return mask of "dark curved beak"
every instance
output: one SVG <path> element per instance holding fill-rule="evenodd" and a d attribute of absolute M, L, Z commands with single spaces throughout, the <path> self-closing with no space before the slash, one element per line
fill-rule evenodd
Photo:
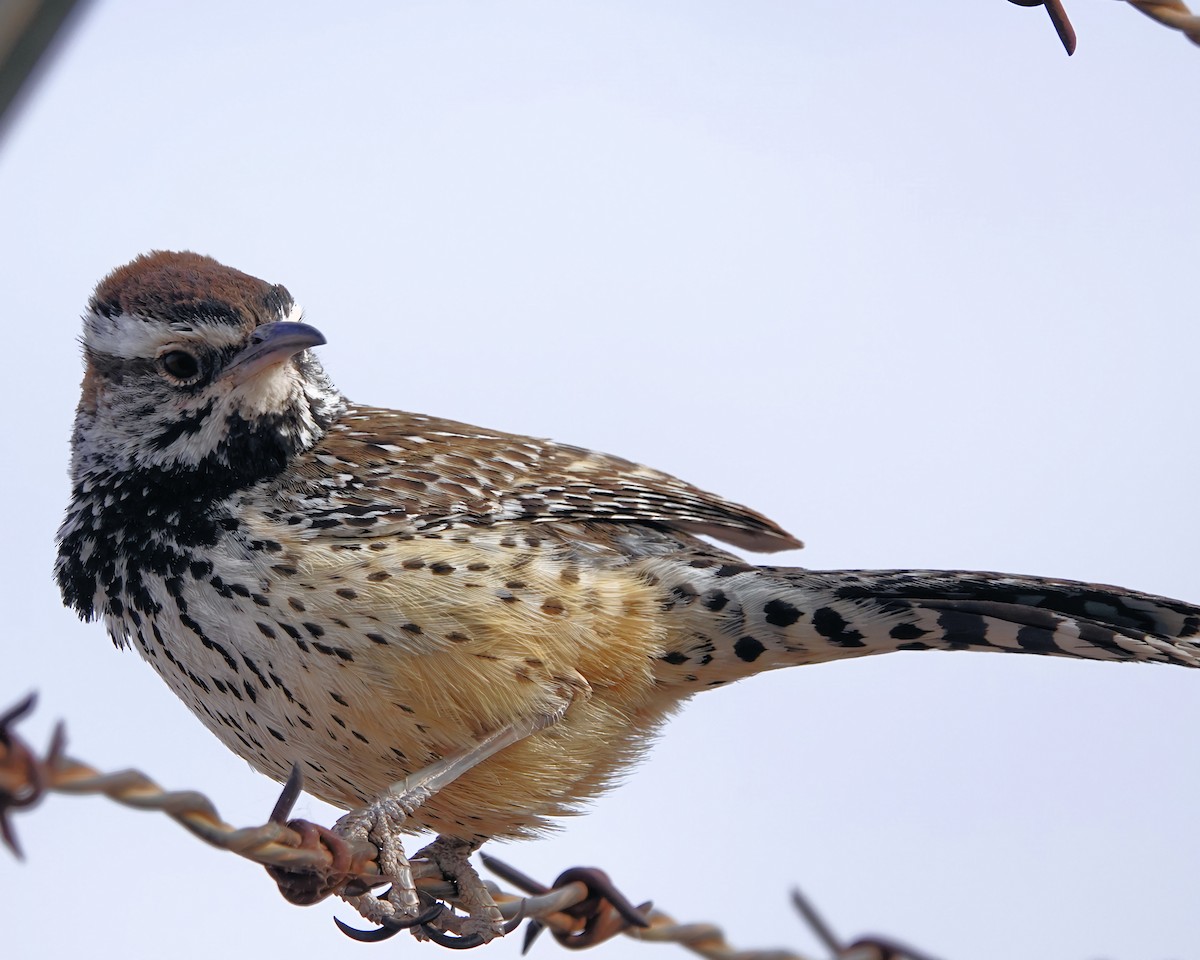
<path fill-rule="evenodd" d="M 326 338 L 316 328 L 300 322 L 278 321 L 261 325 L 252 333 L 249 343 L 225 366 L 220 375 L 220 379 L 229 379 L 237 386 L 269 368 L 280 364 L 301 351 L 327 343 Z"/>

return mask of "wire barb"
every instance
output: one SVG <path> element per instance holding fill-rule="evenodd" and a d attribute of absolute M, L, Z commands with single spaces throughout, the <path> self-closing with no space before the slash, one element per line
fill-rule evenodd
<path fill-rule="evenodd" d="M 1128 4 L 1159 23 L 1181 32 L 1194 44 L 1200 45 L 1200 16 L 1194 15 L 1182 0 L 1125 0 Z M 1061 0 L 1008 0 L 1013 4 L 1025 7 L 1044 6 L 1059 37 L 1068 55 L 1072 55 L 1076 48 L 1076 35 Z"/>
<path fill-rule="evenodd" d="M 31 693 L 0 716 L 0 838 L 18 859 L 24 858 L 9 817 L 9 810 L 26 809 L 36 804 L 44 794 L 45 788 L 41 775 L 41 767 L 32 751 L 11 733 L 9 728 L 33 710 L 36 704 L 36 693 Z M 50 752 L 51 756 L 61 747 L 60 726 L 56 731 Z"/>
<path fill-rule="evenodd" d="M 1009 0 L 1014 4 L 1025 7 L 1044 6 L 1059 37 L 1068 55 L 1072 56 L 1076 48 L 1076 36 L 1061 0 Z"/>
<path fill-rule="evenodd" d="M 65 732 L 59 723 L 44 755 L 38 755 L 13 729 L 32 709 L 36 699 L 31 695 L 0 715 L 0 835 L 17 857 L 20 852 L 10 818 L 11 813 L 34 806 L 46 793 L 98 794 L 135 809 L 162 812 L 211 845 L 265 866 L 290 903 L 314 903 L 332 894 L 353 896 L 384 884 L 376 860 L 379 851 L 369 843 L 348 840 L 328 828 L 302 820 L 287 819 L 304 784 L 298 768 L 294 768 L 266 824 L 238 829 L 222 821 L 211 801 L 197 791 L 167 791 L 139 771 L 127 770 L 105 774 L 65 754 Z M 545 928 L 568 949 L 594 946 L 622 933 L 643 941 L 676 943 L 712 960 L 812 960 L 786 951 L 735 951 L 716 925 L 679 923 L 647 902 L 635 907 L 602 869 L 577 867 L 566 870 L 548 887 L 489 855 L 481 855 L 487 868 L 526 895 L 509 893 L 489 884 L 509 934 L 527 920 L 526 947 Z M 410 922 L 390 922 L 373 930 L 359 930 L 335 918 L 338 929 L 355 940 L 372 943 L 389 939 L 403 929 L 415 928 L 432 941 L 456 950 L 482 945 L 483 939 L 473 934 L 455 938 L 432 926 L 459 894 L 433 863 L 416 858 L 411 863 L 419 896 L 430 908 Z M 802 911 L 837 960 L 932 960 L 883 939 L 864 939 L 842 949 L 810 907 Z"/>
<path fill-rule="evenodd" d="M 489 855 L 481 854 L 485 867 L 528 893 L 543 897 L 580 885 L 582 896 L 578 901 L 557 911 L 565 914 L 577 921 L 571 927 L 552 929 L 552 935 L 561 945 L 573 949 L 580 949 L 598 944 L 630 928 L 647 928 L 651 925 L 647 915 L 653 904 L 647 903 L 637 908 L 616 888 L 608 874 L 597 868 L 571 868 L 559 875 L 552 887 L 547 887 Z M 524 947 L 526 952 L 545 925 L 536 920 L 530 924 Z"/>
<path fill-rule="evenodd" d="M 930 956 L 919 952 L 894 940 L 877 937 L 865 937 L 848 944 L 841 944 L 830 926 L 798 888 L 794 888 L 791 897 L 793 905 L 816 936 L 837 960 L 935 960 Z"/>

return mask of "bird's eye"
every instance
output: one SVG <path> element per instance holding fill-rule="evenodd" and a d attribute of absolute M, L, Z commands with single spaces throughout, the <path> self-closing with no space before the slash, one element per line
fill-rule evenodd
<path fill-rule="evenodd" d="M 161 369 L 171 378 L 177 381 L 186 382 L 194 381 L 199 375 L 201 371 L 200 360 L 193 354 L 183 350 L 171 350 L 161 355 L 158 360 Z"/>

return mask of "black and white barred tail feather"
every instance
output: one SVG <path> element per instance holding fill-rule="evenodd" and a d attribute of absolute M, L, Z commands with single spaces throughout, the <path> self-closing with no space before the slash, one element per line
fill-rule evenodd
<path fill-rule="evenodd" d="M 700 685 L 723 683 L 768 669 L 906 650 L 969 650 L 1042 654 L 1098 660 L 1153 662 L 1200 668 L 1200 607 L 1175 600 L 1105 585 L 1028 576 L 960 571 L 906 570 L 815 571 L 736 564 L 710 564 L 694 561 L 661 574 L 676 607 L 686 607 L 693 630 L 663 658 L 672 675 L 693 675 Z"/>

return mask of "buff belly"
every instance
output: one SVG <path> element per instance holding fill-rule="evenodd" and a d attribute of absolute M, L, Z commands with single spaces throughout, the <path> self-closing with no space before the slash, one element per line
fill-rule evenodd
<path fill-rule="evenodd" d="M 659 694 L 652 670 L 664 648 L 658 591 L 624 567 L 564 563 L 547 541 L 493 535 L 403 538 L 292 549 L 268 537 L 254 538 L 257 549 L 245 550 L 243 539 L 233 540 L 210 570 L 196 571 L 184 582 L 155 582 L 161 613 L 150 623 L 124 624 L 141 651 L 181 698 L 228 747 L 272 778 L 285 779 L 295 762 L 304 770 L 307 792 L 346 809 L 364 806 L 398 781 L 512 722 L 567 710 L 560 721 L 471 769 L 419 809 L 408 825 L 466 839 L 529 835 L 599 793 L 645 749 L 655 728 L 680 699 Z"/>

